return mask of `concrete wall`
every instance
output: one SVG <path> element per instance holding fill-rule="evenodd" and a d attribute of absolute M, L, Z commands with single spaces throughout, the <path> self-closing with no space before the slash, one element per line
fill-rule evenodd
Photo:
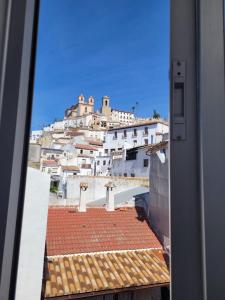
<path fill-rule="evenodd" d="M 95 201 L 101 198 L 106 196 L 106 191 L 105 184 L 109 182 L 109 181 L 113 181 L 116 186 L 114 190 L 115 194 L 116 193 L 122 192 L 135 187 L 142 186 L 148 186 L 148 178 L 137 178 L 121 177 L 89 176 L 79 176 L 75 175 L 75 176 L 67 178 L 67 198 L 70 199 L 79 200 L 80 196 L 80 182 L 84 182 L 88 183 L 88 189 L 86 193 L 87 202 Z"/>
<path fill-rule="evenodd" d="M 43 269 L 46 229 L 47 223 L 48 205 L 50 181 L 49 176 L 34 169 L 28 168 L 26 187 L 24 205 L 21 239 L 19 255 L 18 273 L 17 280 L 15 298 L 17 300 L 31 299 L 34 300 L 40 300 L 41 294 Z"/>
<path fill-rule="evenodd" d="M 149 177 L 151 184 L 150 188 L 149 211 L 150 220 L 153 227 L 158 234 L 163 243 L 165 247 L 168 246 L 169 240 L 169 189 L 168 166 L 168 149 L 165 149 L 165 155 L 162 150 L 158 151 L 150 156 L 150 177 Z"/>

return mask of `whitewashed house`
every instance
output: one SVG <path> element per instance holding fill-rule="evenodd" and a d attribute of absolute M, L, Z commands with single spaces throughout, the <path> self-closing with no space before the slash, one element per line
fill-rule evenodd
<path fill-rule="evenodd" d="M 33 130 L 31 133 L 30 137 L 30 141 L 28 142 L 33 143 L 39 143 L 40 140 L 42 136 L 43 132 L 42 130 Z"/>
<path fill-rule="evenodd" d="M 42 160 L 40 166 L 40 170 L 45 173 L 52 175 L 60 175 L 60 167 L 58 161 L 54 160 Z"/>
<path fill-rule="evenodd" d="M 126 111 L 120 110 L 112 109 L 111 113 L 111 117 L 112 121 L 119 122 L 121 124 L 126 125 L 130 125 L 134 124 L 135 120 L 135 118 L 134 113 Z"/>
<path fill-rule="evenodd" d="M 111 175 L 111 171 L 112 163 L 111 155 L 106 156 L 106 155 L 103 154 L 102 156 L 96 156 L 95 161 L 95 175 L 98 176 L 109 176 Z"/>
<path fill-rule="evenodd" d="M 168 132 L 168 125 L 166 121 L 153 119 L 148 122 L 127 126 L 110 129 L 106 132 L 105 140 L 103 145 L 105 156 L 115 151 L 120 151 L 124 149 L 127 149 L 155 143 L 159 142 L 162 138 L 163 134 Z"/>
<path fill-rule="evenodd" d="M 146 153 L 148 149 L 148 148 L 147 144 L 146 146 L 141 146 L 112 153 L 111 158 L 112 156 L 112 163 L 111 172 L 112 176 L 136 177 L 149 177 L 149 167 L 150 169 L 149 157 Z"/>

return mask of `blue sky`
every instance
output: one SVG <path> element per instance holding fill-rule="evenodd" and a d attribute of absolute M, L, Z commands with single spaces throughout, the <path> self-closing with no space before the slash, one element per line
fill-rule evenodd
<path fill-rule="evenodd" d="M 51 122 L 56 118 L 63 118 L 64 110 L 76 102 L 78 94 L 83 93 L 85 97 L 94 96 L 96 109 L 100 108 L 102 95 L 107 95 L 111 98 L 111 107 L 120 109 L 129 110 L 138 102 L 136 113 L 140 116 L 149 117 L 155 108 L 162 116 L 167 117 L 169 90 L 169 0 L 41 0 L 35 80 L 32 125 L 32 129 L 40 129 L 43 125 Z"/>

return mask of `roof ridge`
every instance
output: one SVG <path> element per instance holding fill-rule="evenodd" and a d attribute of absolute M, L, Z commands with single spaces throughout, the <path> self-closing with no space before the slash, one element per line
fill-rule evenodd
<path fill-rule="evenodd" d="M 91 255 L 106 254 L 116 253 L 133 252 L 151 251 L 156 250 L 164 252 L 162 247 L 152 247 L 150 248 L 145 248 L 135 249 L 117 250 L 98 251 L 92 252 L 85 252 L 70 254 L 52 255 L 47 255 L 46 257 L 49 259 L 57 258 L 68 257 L 83 255 Z"/>

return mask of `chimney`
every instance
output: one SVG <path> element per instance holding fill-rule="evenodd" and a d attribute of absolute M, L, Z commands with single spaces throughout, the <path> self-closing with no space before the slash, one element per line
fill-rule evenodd
<path fill-rule="evenodd" d="M 107 211 L 114 211 L 114 206 L 115 208 L 114 201 L 114 192 L 113 190 L 115 186 L 113 182 L 109 182 L 105 185 L 106 189 L 106 207 Z"/>
<path fill-rule="evenodd" d="M 79 209 L 78 207 L 79 212 L 86 212 L 86 196 L 88 185 L 87 183 L 83 182 L 81 182 L 80 185 L 80 194 Z"/>

